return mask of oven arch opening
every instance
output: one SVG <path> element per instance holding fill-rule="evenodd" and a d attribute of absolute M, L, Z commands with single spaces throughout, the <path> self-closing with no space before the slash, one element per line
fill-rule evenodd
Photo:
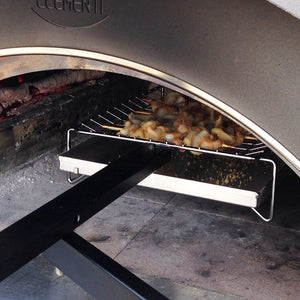
<path fill-rule="evenodd" d="M 276 154 L 300 177 L 300 160 L 281 143 L 265 130 L 232 107 L 208 93 L 176 77 L 145 65 L 121 58 L 101 53 L 75 49 L 50 47 L 21 47 L 17 48 L 0 49 L 0 63 L 1 67 L 0 80 L 6 78 L 20 74 L 43 70 L 64 69 L 84 69 L 105 71 L 127 75 L 150 81 L 170 88 L 205 104 L 225 115 L 255 135 L 271 149 Z"/>

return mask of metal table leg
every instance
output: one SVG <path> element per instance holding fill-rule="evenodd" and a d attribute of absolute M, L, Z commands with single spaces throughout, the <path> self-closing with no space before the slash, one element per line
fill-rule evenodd
<path fill-rule="evenodd" d="M 62 240 L 59 241 L 49 248 L 43 254 L 51 263 L 57 267 L 72 280 L 88 292 L 89 294 L 97 299 L 129 300 L 140 299 L 152 299 L 158 300 L 167 298 L 120 265 L 74 232 Z"/>

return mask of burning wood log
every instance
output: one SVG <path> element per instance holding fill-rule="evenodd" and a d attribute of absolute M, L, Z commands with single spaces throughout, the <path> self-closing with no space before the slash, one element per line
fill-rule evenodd
<path fill-rule="evenodd" d="M 24 101 L 25 102 L 31 99 L 32 97 L 29 91 L 29 86 L 25 83 L 21 83 L 18 87 L 14 88 L 1 88 L 0 91 L 0 102 L 3 107 L 3 108 L 7 108 L 9 106 L 13 103 L 18 101 L 22 102 Z"/>
<path fill-rule="evenodd" d="M 8 108 L 13 106 L 15 107 L 23 103 L 30 101 L 32 98 L 32 96 L 29 91 L 29 86 L 25 83 L 21 83 L 18 87 L 14 88 L 1 88 L 0 91 L 0 117 L 4 117 Z"/>
<path fill-rule="evenodd" d="M 78 83 L 98 79 L 103 77 L 105 73 L 104 72 L 89 70 L 68 70 L 61 73 L 55 74 L 51 76 L 32 83 L 30 85 L 37 89 L 40 94 L 47 94 L 60 88 L 66 86 L 76 83 Z"/>
<path fill-rule="evenodd" d="M 100 71 L 86 70 L 68 70 L 50 76 L 39 80 L 34 82 L 21 82 L 18 86 L 14 87 L 4 87 L 0 88 L 0 118 L 4 118 L 13 115 L 17 115 L 21 113 L 15 108 L 24 104 L 28 104 L 31 100 L 37 96 L 41 96 L 53 93 L 61 92 L 66 90 L 70 85 L 77 83 L 85 82 L 102 78 L 105 73 Z"/>

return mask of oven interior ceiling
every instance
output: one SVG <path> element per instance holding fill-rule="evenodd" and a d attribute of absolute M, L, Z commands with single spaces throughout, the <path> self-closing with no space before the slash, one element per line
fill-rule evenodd
<path fill-rule="evenodd" d="M 7 77 L 10 71 L 13 76 L 19 71 L 23 73 L 38 69 L 81 68 L 109 71 L 133 76 L 163 84 L 205 103 L 228 116 L 249 130 L 258 137 L 288 164 L 300 176 L 300 163 L 299 132 L 294 129 L 299 127 L 300 102 L 298 98 L 300 94 L 300 86 L 298 82 L 300 75 L 299 37 L 300 33 L 300 21 L 265 1 L 191 1 L 182 6 L 182 1 L 165 1 L 161 2 L 135 1 L 93 1 L 95 10 L 86 5 L 73 5 L 57 6 L 55 1 L 33 1 L 21 0 L 17 2 L 8 1 L 1 3 L 0 33 L 2 38 L 0 48 L 1 79 Z"/>

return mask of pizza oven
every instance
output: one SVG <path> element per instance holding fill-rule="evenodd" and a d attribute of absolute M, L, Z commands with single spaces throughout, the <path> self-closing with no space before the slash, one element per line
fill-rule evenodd
<path fill-rule="evenodd" d="M 58 90 L 68 97 L 82 98 L 74 111 L 69 128 L 58 128 L 67 132 L 67 151 L 60 156 L 61 169 L 69 172 L 69 182 L 76 181 L 86 175 L 91 176 L 87 182 L 92 191 L 96 180 L 113 177 L 118 169 L 114 164 L 107 172 L 105 167 L 112 161 L 117 161 L 120 156 L 124 158 L 119 167 L 130 169 L 128 178 L 116 178 L 116 186 L 108 185 L 103 193 L 105 206 L 127 189 L 136 184 L 247 206 L 266 221 L 271 221 L 273 213 L 276 177 L 288 169 L 300 176 L 299 119 L 300 107 L 298 98 L 300 94 L 299 47 L 300 23 L 297 19 L 265 1 L 177 1 L 143 1 L 68 0 L 21 0 L 16 2 L 4 1 L 1 5 L 0 81 L 18 80 L 18 90 L 25 86 L 31 98 L 37 99 L 37 81 L 41 87 L 45 74 L 60 82 L 63 75 L 76 73 L 82 80 L 68 81 L 65 85 L 73 90 Z M 148 114 L 151 109 L 148 99 L 161 100 L 170 92 L 178 93 L 187 99 L 197 101 L 240 126 L 247 131 L 243 144 L 233 147 L 226 145 L 220 149 L 209 149 L 133 137 L 126 137 L 118 134 L 130 113 Z M 60 239 L 61 234 L 73 229 L 101 208 L 91 201 L 91 207 L 82 211 L 78 208 L 66 212 L 73 222 L 57 220 L 50 231 L 42 226 L 36 237 L 38 241 L 35 250 L 28 250 L 30 242 L 23 242 L 27 252 L 18 259 L 16 264 L 3 272 L 3 277 Z M 60 205 L 60 201 L 71 201 L 67 206 L 73 203 L 72 196 L 62 195 L 50 205 Z M 2 234 L 4 240 L 10 240 L 18 222 Z M 267 198 L 267 213 L 260 213 L 259 204 Z M 72 141 L 74 136 L 83 138 L 83 143 L 73 147 Z M 92 91 L 86 97 L 99 100 L 83 100 L 81 91 Z M 55 95 L 46 107 L 48 111 L 55 107 Z M 69 194 L 79 193 L 84 181 L 74 187 L 75 191 Z M 46 215 L 50 206 L 33 213 Z M 139 150 L 142 162 L 132 163 Z M 81 118 L 75 117 L 81 109 L 86 112 Z M 0 113 L 8 107 L 0 102 Z M 10 257 L 20 257 L 20 249 Z M 91 199 L 96 196 L 91 192 Z"/>

